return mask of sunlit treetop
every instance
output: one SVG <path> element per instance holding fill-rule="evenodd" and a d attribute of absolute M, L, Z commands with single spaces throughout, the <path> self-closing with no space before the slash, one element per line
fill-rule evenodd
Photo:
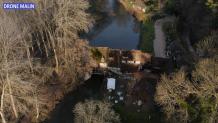
<path fill-rule="evenodd" d="M 218 0 L 207 0 L 207 3 L 206 4 L 210 7 L 208 8 L 214 9 L 218 9 Z"/>

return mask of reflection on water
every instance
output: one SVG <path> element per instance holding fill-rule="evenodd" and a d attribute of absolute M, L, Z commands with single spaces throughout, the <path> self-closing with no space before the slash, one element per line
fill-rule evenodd
<path fill-rule="evenodd" d="M 101 30 L 101 31 L 91 39 L 90 44 L 93 46 L 104 46 L 112 48 L 127 49 L 136 49 L 138 44 L 139 38 L 138 28 L 138 24 L 132 16 L 128 13 L 125 10 L 116 0 L 103 0 L 101 5 L 102 11 L 104 11 L 108 12 L 111 17 L 112 22 L 105 27 L 105 26 L 99 28 L 104 28 L 99 30 Z"/>
<path fill-rule="evenodd" d="M 115 1 L 113 0 L 103 0 L 101 1 L 106 1 L 107 2 L 106 5 L 106 9 L 110 10 L 108 11 L 112 10 L 112 12 L 115 6 Z"/>

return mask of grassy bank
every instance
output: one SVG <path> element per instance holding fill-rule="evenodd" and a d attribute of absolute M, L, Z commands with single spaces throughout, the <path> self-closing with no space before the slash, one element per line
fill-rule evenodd
<path fill-rule="evenodd" d="M 143 50 L 141 51 L 145 52 L 153 53 L 153 41 L 155 37 L 154 32 L 154 22 L 152 21 L 144 21 L 141 23 L 140 30 L 140 41 L 138 45 L 138 49 Z"/>
<path fill-rule="evenodd" d="M 150 19 L 149 19 L 151 15 L 145 13 L 141 11 L 134 9 L 133 4 L 131 1 L 132 0 L 119 0 L 119 1 L 125 8 L 125 9 L 135 16 L 137 20 L 141 22 L 140 29 L 140 40 L 138 45 L 138 49 L 143 50 L 141 51 L 146 52 L 153 53 L 153 41 L 155 36 L 154 35 L 154 22 Z"/>

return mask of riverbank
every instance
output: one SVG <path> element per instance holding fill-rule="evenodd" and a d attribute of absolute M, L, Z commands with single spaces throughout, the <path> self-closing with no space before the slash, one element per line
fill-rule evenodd
<path fill-rule="evenodd" d="M 153 46 L 154 45 L 153 42 L 155 36 L 154 32 L 155 32 L 154 26 L 154 22 L 152 21 L 144 21 L 141 23 L 140 30 L 140 40 L 138 45 L 138 49 L 142 50 L 143 52 L 147 52 L 153 54 L 154 51 Z"/>
<path fill-rule="evenodd" d="M 73 110 L 76 104 L 80 102 L 82 102 L 89 99 L 96 99 L 96 100 L 100 99 L 100 98 L 102 94 L 100 93 L 99 93 L 102 87 L 102 85 L 104 77 L 100 75 L 93 75 L 90 79 L 85 82 L 72 91 L 65 95 L 65 96 L 60 103 L 56 105 L 54 110 L 51 113 L 50 118 L 43 122 L 41 123 L 74 123 L 74 120 L 75 116 L 73 112 Z"/>
<path fill-rule="evenodd" d="M 126 10 L 134 16 L 135 16 L 138 21 L 143 21 L 144 20 L 146 16 L 145 15 L 145 9 L 142 7 L 136 5 L 130 0 L 119 0 L 120 4 L 122 4 Z"/>
<path fill-rule="evenodd" d="M 140 23 L 140 38 L 139 43 L 137 47 L 138 49 L 143 51 L 144 52 L 152 53 L 152 55 L 154 51 L 153 46 L 154 45 L 153 42 L 155 36 L 154 22 L 150 19 L 149 19 L 151 15 L 150 14 L 146 14 L 144 8 L 146 7 L 139 6 L 135 4 L 130 0 L 119 0 L 120 3 L 124 6 L 126 10 L 134 16 Z"/>

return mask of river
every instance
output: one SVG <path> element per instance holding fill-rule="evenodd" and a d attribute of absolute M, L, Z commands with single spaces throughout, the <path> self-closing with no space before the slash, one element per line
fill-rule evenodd
<path fill-rule="evenodd" d="M 102 84 L 104 77 L 99 75 L 95 75 L 93 76 L 83 84 L 78 87 L 78 88 L 66 95 L 65 96 L 63 100 L 58 104 L 56 106 L 51 115 L 49 119 L 43 122 L 44 123 L 74 123 L 74 116 L 73 111 L 74 107 L 77 103 L 82 102 L 88 99 L 93 99 L 97 100 L 98 99 L 102 96 L 101 93 L 99 93 L 102 86 Z"/>
<path fill-rule="evenodd" d="M 127 50 L 136 49 L 139 42 L 139 24 L 133 16 L 129 14 L 121 4 L 119 4 L 117 0 L 103 0 L 102 4 L 100 8 L 102 12 L 107 12 L 109 16 L 110 17 L 106 18 L 107 22 L 99 26 L 99 28 L 95 28 L 95 30 L 90 30 L 93 35 L 90 39 L 90 44 L 91 46 L 95 46 L 108 47 L 118 49 L 123 49 Z"/>
<path fill-rule="evenodd" d="M 92 28 L 94 29 L 89 32 L 92 36 L 89 36 L 90 44 L 92 46 L 100 46 L 113 48 L 126 49 L 126 50 L 137 49 L 137 46 L 139 42 L 139 32 L 138 27 L 139 25 L 135 19 L 127 12 L 125 10 L 118 2 L 117 0 L 104 0 L 103 4 L 101 4 L 102 11 L 106 12 L 109 16 L 107 16 L 106 21 L 108 18 L 108 21 L 101 26 L 101 25 L 97 28 Z M 102 86 L 103 81 L 104 77 L 102 76 L 92 76 L 90 79 L 73 91 L 64 97 L 64 98 L 55 108 L 51 114 L 49 119 L 44 122 L 45 123 L 73 123 L 74 116 L 73 112 L 72 112 L 75 105 L 79 102 L 83 101 L 87 99 L 97 99 L 101 97 L 99 92 Z"/>

